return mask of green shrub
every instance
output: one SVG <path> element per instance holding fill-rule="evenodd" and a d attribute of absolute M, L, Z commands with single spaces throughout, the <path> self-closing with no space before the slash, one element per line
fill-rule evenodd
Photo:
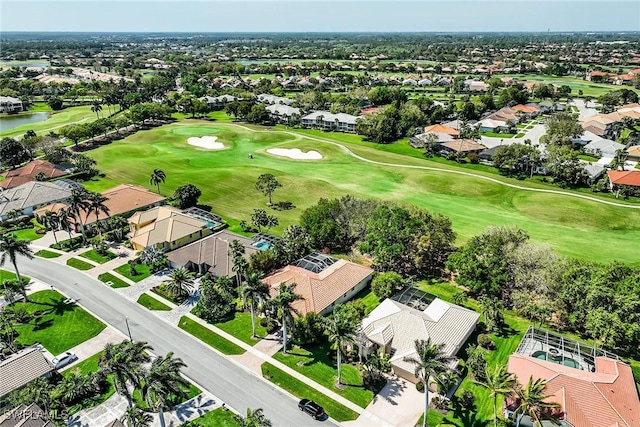
<path fill-rule="evenodd" d="M 424 384 L 420 381 L 415 384 L 415 386 L 417 391 L 422 392 L 424 391 Z"/>
<path fill-rule="evenodd" d="M 495 344 L 492 338 L 487 334 L 480 334 L 478 337 L 478 344 L 483 348 L 488 350 L 492 350 L 495 348 Z"/>

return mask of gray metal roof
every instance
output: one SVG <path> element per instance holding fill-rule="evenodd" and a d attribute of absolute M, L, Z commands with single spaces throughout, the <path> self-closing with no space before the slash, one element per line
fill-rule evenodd
<path fill-rule="evenodd" d="M 53 368 L 39 349 L 32 347 L 14 354 L 0 363 L 0 397 L 4 396 L 10 392 L 25 385 L 31 381 L 52 371 Z"/>
<path fill-rule="evenodd" d="M 70 191 L 52 183 L 48 182 L 31 181 L 11 189 L 0 192 L 0 216 L 4 215 L 8 212 L 15 209 L 22 210 L 37 207 L 57 201 L 63 200 L 67 198 L 71 195 Z"/>

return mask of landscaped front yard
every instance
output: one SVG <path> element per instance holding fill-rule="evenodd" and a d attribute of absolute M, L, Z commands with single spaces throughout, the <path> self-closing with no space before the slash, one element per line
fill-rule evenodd
<path fill-rule="evenodd" d="M 92 249 L 79 255 L 82 257 L 91 260 L 100 264 L 103 264 L 117 257 L 117 255 L 110 251 L 106 251 L 105 255 L 100 254 L 93 249 Z"/>
<path fill-rule="evenodd" d="M 235 421 L 233 412 L 229 410 L 221 408 L 213 410 L 185 425 L 187 427 L 191 426 L 206 427 L 239 427 L 238 423 Z"/>
<path fill-rule="evenodd" d="M 113 288 L 118 288 L 129 287 L 130 285 L 124 281 L 117 277 L 109 273 L 104 273 L 100 275 L 99 274 L 98 279 L 104 283 L 111 282 L 110 286 Z"/>
<path fill-rule="evenodd" d="M 14 272 L 6 270 L 0 269 L 0 284 L 6 280 L 16 280 L 16 276 Z M 20 275 L 22 279 L 28 281 L 26 282 L 30 282 L 32 280 L 30 278 L 24 275 Z"/>
<path fill-rule="evenodd" d="M 131 267 L 127 264 L 125 264 L 116 268 L 115 271 L 127 278 L 135 282 L 139 282 L 144 279 L 151 275 L 150 266 L 142 264 L 136 264 L 135 267 L 137 274 L 133 275 L 131 273 Z"/>
<path fill-rule="evenodd" d="M 333 360 L 335 351 L 329 349 L 329 343 L 305 349 L 295 347 L 284 356 L 280 351 L 272 357 L 338 394 L 364 408 L 372 401 L 374 393 L 363 386 L 361 374 L 357 368 L 353 366 L 343 362 L 341 379 L 343 384 L 339 388 L 335 387 L 337 380 L 337 368 Z"/>
<path fill-rule="evenodd" d="M 154 298 L 144 293 L 140 295 L 137 301 L 139 304 L 150 310 L 163 311 L 170 311 L 172 308 Z"/>
<path fill-rule="evenodd" d="M 260 325 L 260 320 L 257 316 L 255 321 L 256 325 L 256 334 L 259 338 L 255 340 L 252 336 L 252 327 L 251 314 L 248 312 L 235 312 L 234 319 L 228 321 L 214 324 L 219 328 L 250 345 L 256 344 L 259 340 L 267 335 L 266 328 Z"/>
<path fill-rule="evenodd" d="M 19 335 L 17 341 L 25 345 L 29 345 L 40 342 L 52 354 L 56 355 L 68 350 L 73 347 L 98 335 L 106 326 L 101 322 L 76 304 L 65 304 L 66 297 L 55 291 L 45 290 L 29 295 L 29 302 L 19 302 L 14 305 L 18 309 L 23 309 L 33 316 L 27 323 L 16 325 L 15 329 Z"/>
<path fill-rule="evenodd" d="M 35 253 L 34 255 L 44 258 L 56 258 L 61 256 L 61 254 L 59 253 L 46 250 L 43 249 Z"/>

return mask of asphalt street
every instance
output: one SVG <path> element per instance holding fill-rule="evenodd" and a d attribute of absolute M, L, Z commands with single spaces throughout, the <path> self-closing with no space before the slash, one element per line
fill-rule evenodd
<path fill-rule="evenodd" d="M 134 302 L 130 301 L 99 281 L 79 271 L 44 259 L 36 258 L 30 260 L 20 257 L 18 263 L 21 273 L 50 284 L 67 295 L 76 299 L 79 304 L 125 334 L 128 334 L 125 318 L 127 318 L 133 339 L 146 341 L 152 346 L 155 354 L 165 354 L 171 351 L 177 356 L 181 357 L 188 367 L 183 372 L 206 389 L 224 401 L 227 405 L 241 413 L 245 413 L 248 407 L 254 409 L 263 408 L 266 416 L 272 421 L 274 426 L 298 426 L 337 425 L 329 420 L 322 422 L 316 421 L 298 410 L 296 400 L 247 370 L 213 351 L 210 347 L 172 325 L 161 320 Z"/>

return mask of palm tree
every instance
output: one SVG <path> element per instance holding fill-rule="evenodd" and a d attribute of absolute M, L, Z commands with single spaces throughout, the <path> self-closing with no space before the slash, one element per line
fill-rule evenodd
<path fill-rule="evenodd" d="M 40 219 L 45 228 L 53 232 L 55 242 L 57 245 L 58 241 L 56 232 L 59 228 L 60 220 L 59 222 L 58 214 L 47 210 L 44 215 Z"/>
<path fill-rule="evenodd" d="M 485 379 L 482 381 L 472 381 L 476 384 L 489 390 L 490 394 L 488 395 L 493 398 L 494 420 L 494 427 L 497 427 L 497 401 L 499 395 L 509 395 L 513 393 L 513 388 L 515 387 L 516 381 L 513 375 L 507 372 L 505 365 L 501 365 L 492 370 L 485 366 Z"/>
<path fill-rule="evenodd" d="M 67 231 L 69 236 L 69 240 L 73 239 L 72 238 L 71 233 L 71 228 L 72 228 L 70 219 L 75 216 L 66 209 L 63 208 L 58 211 L 57 215 L 58 219 L 58 224 L 61 230 Z"/>
<path fill-rule="evenodd" d="M 625 164 L 627 160 L 628 156 L 628 154 L 625 150 L 619 149 L 618 151 L 617 149 L 614 158 L 610 163 L 610 167 L 615 170 L 625 170 Z"/>
<path fill-rule="evenodd" d="M 153 420 L 152 416 L 140 408 L 136 406 L 131 406 L 127 408 L 125 413 L 121 418 L 122 422 L 126 423 L 127 427 L 146 427 L 150 425 Z"/>
<path fill-rule="evenodd" d="M 104 373 L 113 375 L 116 391 L 127 399 L 129 406 L 133 406 L 133 401 L 129 386 L 135 387 L 139 387 L 144 374 L 143 365 L 151 361 L 148 352 L 153 349 L 145 342 L 138 341 L 138 342 L 124 341 L 118 344 L 106 344 L 101 360 L 101 366 Z"/>
<path fill-rule="evenodd" d="M 429 394 L 429 379 L 432 378 L 439 382 L 440 374 L 448 369 L 448 364 L 455 358 L 445 355 L 443 350 L 444 344 L 431 344 L 430 338 L 427 340 L 415 340 L 414 344 L 417 357 L 404 357 L 403 361 L 410 363 L 415 365 L 414 375 L 423 383 L 425 393 L 424 410 L 423 427 L 427 427 Z"/>
<path fill-rule="evenodd" d="M 83 237 L 83 241 L 86 241 L 86 237 L 84 228 L 84 224 L 82 220 L 81 213 L 86 211 L 89 205 L 87 200 L 88 196 L 88 191 L 83 188 L 76 188 L 71 191 L 71 195 L 67 200 L 68 209 L 67 210 L 69 214 L 73 215 L 77 220 L 80 225 L 80 229 Z"/>
<path fill-rule="evenodd" d="M 153 172 L 150 177 L 150 185 L 156 185 L 158 194 L 160 194 L 160 186 L 159 188 L 160 183 L 164 183 L 166 179 L 166 174 L 160 169 L 154 169 Z"/>
<path fill-rule="evenodd" d="M 166 290 L 170 293 L 175 297 L 179 297 L 189 293 L 193 287 L 194 281 L 194 274 L 185 268 L 183 266 L 172 271 L 169 275 L 170 281 L 165 282 Z"/>
<path fill-rule="evenodd" d="M 241 283 L 241 274 L 242 272 L 240 263 L 242 263 L 241 259 L 244 259 L 243 255 L 245 254 L 245 247 L 237 239 L 233 239 L 229 245 L 228 253 L 229 257 L 233 260 L 233 269 L 236 273 L 236 284 L 239 286 Z"/>
<path fill-rule="evenodd" d="M 274 307 L 277 311 L 278 316 L 281 320 L 283 337 L 283 354 L 286 354 L 287 348 L 287 324 L 293 329 L 295 327 L 293 315 L 299 315 L 298 311 L 291 306 L 292 303 L 302 299 L 302 296 L 294 292 L 296 285 L 295 283 L 288 285 L 283 281 L 279 286 L 277 295 L 273 299 Z"/>
<path fill-rule="evenodd" d="M 91 107 L 91 111 L 96 113 L 97 119 L 99 119 L 99 112 L 102 111 L 102 107 L 99 101 L 97 100 L 95 100 L 92 105 Z"/>
<path fill-rule="evenodd" d="M 251 314 L 252 326 L 252 337 L 256 337 L 255 310 L 256 304 L 269 296 L 269 286 L 261 282 L 261 272 L 254 270 L 248 273 L 245 280 L 239 289 L 239 293 L 243 301 L 244 306 L 249 306 Z"/>
<path fill-rule="evenodd" d="M 183 390 L 189 387 L 189 383 L 186 379 L 182 377 L 180 371 L 186 366 L 180 358 L 174 358 L 171 351 L 164 357 L 160 356 L 153 360 L 144 378 L 144 382 L 141 395 L 150 407 L 158 411 L 161 427 L 165 426 L 163 411 L 166 407 L 168 397 L 172 395 L 178 397 L 185 398 L 187 393 Z"/>
<path fill-rule="evenodd" d="M 88 201 L 86 209 L 87 217 L 92 213 L 95 215 L 96 221 L 96 225 L 99 219 L 100 213 L 104 213 L 105 215 L 109 216 L 109 208 L 103 203 L 108 200 L 108 198 L 99 193 L 91 192 L 88 196 Z M 98 227 L 100 237 L 102 237 L 102 231 L 100 227 Z"/>
<path fill-rule="evenodd" d="M 325 329 L 332 349 L 336 350 L 337 356 L 337 367 L 338 375 L 337 380 L 338 384 L 341 384 L 342 353 L 345 346 L 355 344 L 356 340 L 356 332 L 360 329 L 360 325 L 355 323 L 352 318 L 348 317 L 346 311 L 336 308 L 333 315 L 326 319 L 324 323 Z"/>
<path fill-rule="evenodd" d="M 540 427 L 541 425 L 540 419 L 544 413 L 552 409 L 560 408 L 559 403 L 547 402 L 546 400 L 554 395 L 544 395 L 546 387 L 546 381 L 540 378 L 533 381 L 532 375 L 524 388 L 520 386 L 514 388 L 518 406 L 514 413 L 516 416 L 516 427 L 519 427 L 522 417 L 527 413 L 535 423 L 535 426 Z"/>
<path fill-rule="evenodd" d="M 22 281 L 17 264 L 17 256 L 21 255 L 29 259 L 33 259 L 33 253 L 29 246 L 29 241 L 17 239 L 15 235 L 11 233 L 6 233 L 0 236 L 0 266 L 3 266 L 7 259 L 13 264 L 17 279 L 20 283 Z"/>
<path fill-rule="evenodd" d="M 244 417 L 240 415 L 234 415 L 234 419 L 239 426 L 240 427 L 271 427 L 272 425 L 271 421 L 265 417 L 262 407 L 255 410 L 251 410 L 251 409 L 247 407 L 246 416 Z"/>

